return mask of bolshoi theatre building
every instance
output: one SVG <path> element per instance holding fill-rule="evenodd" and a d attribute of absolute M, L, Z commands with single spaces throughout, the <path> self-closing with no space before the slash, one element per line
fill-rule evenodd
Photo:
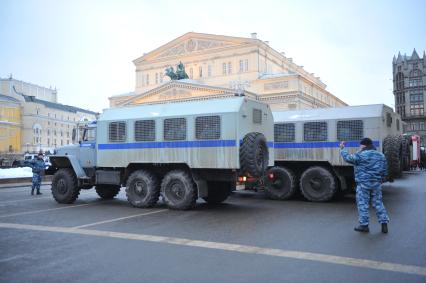
<path fill-rule="evenodd" d="M 326 90 L 326 85 L 316 76 L 295 63 L 283 53 L 277 51 L 271 47 L 267 41 L 263 41 L 257 38 L 257 33 L 252 33 L 248 38 L 189 32 L 134 60 L 136 84 L 134 92 L 109 97 L 110 107 L 118 107 L 142 104 L 160 103 L 173 101 L 202 100 L 230 96 L 244 93 L 245 96 L 268 103 L 272 110 L 287 110 L 343 106 L 347 104 Z M 189 78 L 182 80 L 171 80 L 165 73 L 165 69 L 171 67 L 175 68 L 181 61 Z"/>

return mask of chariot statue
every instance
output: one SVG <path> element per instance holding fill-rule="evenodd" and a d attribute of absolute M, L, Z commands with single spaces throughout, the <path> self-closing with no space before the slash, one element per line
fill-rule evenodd
<path fill-rule="evenodd" d="M 186 72 L 185 73 L 185 68 L 182 62 L 178 62 L 180 63 L 176 66 L 176 73 L 171 65 L 170 67 L 165 69 L 165 75 L 169 77 L 170 77 L 171 80 L 178 80 L 187 79 L 189 78 Z"/>

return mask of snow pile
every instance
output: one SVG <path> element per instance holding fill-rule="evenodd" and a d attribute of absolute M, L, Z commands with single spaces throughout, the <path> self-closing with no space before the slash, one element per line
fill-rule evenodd
<path fill-rule="evenodd" d="M 11 178 L 15 178 L 32 177 L 32 169 L 29 167 L 24 167 L 20 168 L 14 168 L 4 169 L 0 169 L 0 179 Z"/>

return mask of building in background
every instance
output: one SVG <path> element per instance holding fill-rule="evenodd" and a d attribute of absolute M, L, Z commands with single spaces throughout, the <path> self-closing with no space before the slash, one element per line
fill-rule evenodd
<path fill-rule="evenodd" d="M 426 56 L 424 51 L 422 59 L 419 55 L 414 48 L 411 56 L 398 54 L 398 56 L 393 58 L 393 90 L 395 101 L 395 111 L 400 114 L 402 119 L 405 123 L 404 133 L 417 134 L 421 137 L 421 142 L 423 146 L 426 145 L 426 117 L 425 113 L 426 79 Z"/>
<path fill-rule="evenodd" d="M 317 77 L 300 66 L 294 63 L 292 59 L 273 49 L 267 41 L 258 40 L 256 33 L 252 33 L 250 38 L 236 37 L 189 32 L 150 52 L 133 61 L 136 68 L 136 84 L 134 92 L 109 97 L 111 107 L 179 100 L 196 100 L 227 96 L 243 91 L 247 94 L 259 100 L 267 102 L 273 110 L 300 109 L 342 106 L 348 105 L 326 90 L 326 85 Z M 171 66 L 175 68 L 179 61 L 183 63 L 189 79 L 171 83 L 169 77 L 164 75 L 165 69 Z"/>
<path fill-rule="evenodd" d="M 97 113 L 87 110 L 72 106 L 64 105 L 57 102 L 57 90 L 50 88 L 46 88 L 29 83 L 17 80 L 10 77 L 6 79 L 0 78 L 0 152 L 27 152 L 52 151 L 56 147 L 72 143 L 72 131 L 76 127 L 78 122 L 95 120 Z"/>
<path fill-rule="evenodd" d="M 15 152 L 21 150 L 21 125 L 22 127 L 21 118 L 21 101 L 15 98 L 8 96 L 0 94 L 0 152 Z"/>

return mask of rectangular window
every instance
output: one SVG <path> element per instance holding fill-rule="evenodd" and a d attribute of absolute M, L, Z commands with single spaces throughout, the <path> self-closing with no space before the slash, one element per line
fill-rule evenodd
<path fill-rule="evenodd" d="M 293 123 L 284 123 L 280 124 L 274 124 L 274 141 L 277 142 L 291 142 L 295 141 L 295 124 Z"/>
<path fill-rule="evenodd" d="M 202 140 L 209 139 L 220 139 L 221 128 L 220 123 L 220 116 L 203 116 L 201 117 L 196 117 L 195 123 L 196 133 L 196 139 Z"/>
<path fill-rule="evenodd" d="M 344 141 L 361 140 L 363 137 L 363 121 L 361 120 L 348 120 L 344 121 L 338 121 L 337 124 L 337 139 L 340 141 Z"/>
<path fill-rule="evenodd" d="M 244 61 L 243 60 L 239 60 L 239 71 L 240 73 L 244 71 Z"/>
<path fill-rule="evenodd" d="M 386 113 L 386 123 L 387 127 L 391 127 L 392 123 L 392 117 L 390 113 Z"/>
<path fill-rule="evenodd" d="M 254 107 L 253 112 L 253 123 L 257 124 L 261 124 L 262 122 L 262 110 L 258 109 L 255 109 Z"/>
<path fill-rule="evenodd" d="M 185 140 L 186 138 L 186 119 L 184 118 L 172 118 L 168 119 L 164 119 L 164 140 Z"/>
<path fill-rule="evenodd" d="M 146 85 L 149 85 L 149 74 L 147 74 L 146 77 Z"/>
<path fill-rule="evenodd" d="M 159 77 L 160 75 L 160 83 L 163 83 L 163 79 L 164 75 L 163 73 L 160 73 Z"/>
<path fill-rule="evenodd" d="M 325 122 L 306 122 L 304 125 L 304 141 L 326 141 L 328 136 L 327 129 L 327 123 Z"/>
<path fill-rule="evenodd" d="M 398 132 L 400 129 L 400 120 L 398 119 L 396 119 L 396 126 Z"/>
<path fill-rule="evenodd" d="M 134 141 L 154 141 L 155 139 L 155 121 L 153 120 L 142 120 L 140 121 L 136 121 L 134 127 L 135 127 L 134 131 L 135 135 L 134 139 L 136 140 Z"/>
<path fill-rule="evenodd" d="M 231 74 L 232 72 L 232 63 L 230 62 L 228 62 L 228 74 Z"/>
<path fill-rule="evenodd" d="M 126 139 L 126 123 L 124 122 L 113 122 L 109 123 L 109 141 L 112 142 L 124 142 Z"/>
<path fill-rule="evenodd" d="M 424 114 L 424 106 L 423 102 L 418 102 L 416 103 L 412 103 L 410 106 L 410 115 L 413 116 L 423 116 Z"/>
<path fill-rule="evenodd" d="M 248 59 L 245 59 L 244 63 L 246 64 L 244 64 L 245 72 L 248 72 Z"/>
<path fill-rule="evenodd" d="M 423 102 L 423 94 L 421 93 L 410 93 L 410 102 Z"/>
<path fill-rule="evenodd" d="M 210 65 L 208 65 L 208 77 L 211 77 L 212 75 L 212 66 Z"/>
<path fill-rule="evenodd" d="M 202 78 L 203 77 L 202 66 L 199 66 L 199 77 Z"/>
<path fill-rule="evenodd" d="M 159 80 L 158 73 L 155 73 L 155 84 L 158 84 Z"/>
<path fill-rule="evenodd" d="M 223 75 L 226 75 L 227 73 L 227 67 L 226 63 L 224 63 L 222 64 L 223 70 Z"/>

